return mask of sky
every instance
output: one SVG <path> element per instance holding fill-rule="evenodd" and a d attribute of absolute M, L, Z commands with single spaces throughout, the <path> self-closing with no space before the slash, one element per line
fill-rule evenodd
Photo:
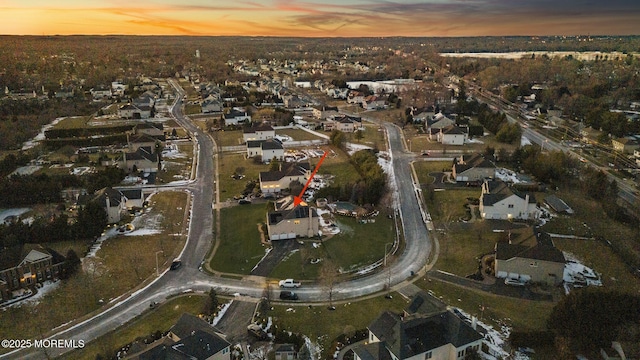
<path fill-rule="evenodd" d="M 447 36 L 534 35 L 640 35 L 640 0 L 373 0 L 104 0 L 0 0 L 0 35 L 60 35 L 83 34 L 109 35 L 113 34 L 128 35 L 296 36 L 311 37 Z"/>

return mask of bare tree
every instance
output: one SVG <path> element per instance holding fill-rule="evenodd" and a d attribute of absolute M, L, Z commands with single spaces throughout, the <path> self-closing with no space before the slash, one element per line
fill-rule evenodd
<path fill-rule="evenodd" d="M 327 258 L 323 260 L 323 262 L 319 276 L 321 286 L 325 289 L 329 296 L 329 309 L 334 311 L 335 307 L 333 305 L 333 294 L 334 288 L 338 275 L 337 267 L 331 259 Z"/>

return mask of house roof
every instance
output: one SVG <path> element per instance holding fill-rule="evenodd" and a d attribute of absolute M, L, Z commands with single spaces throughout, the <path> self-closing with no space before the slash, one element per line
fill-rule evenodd
<path fill-rule="evenodd" d="M 480 154 L 473 154 L 469 155 L 462 155 L 454 165 L 456 175 L 468 170 L 474 168 L 489 168 L 494 169 L 495 165 L 490 161 L 486 159 Z"/>
<path fill-rule="evenodd" d="M 138 110 L 140 109 L 136 106 L 132 104 L 126 104 L 126 105 L 121 106 L 119 110 Z"/>
<path fill-rule="evenodd" d="M 404 318 L 388 312 L 383 313 L 369 328 L 380 340 L 386 343 L 386 348 L 394 354 L 398 359 L 404 359 L 450 344 L 457 348 L 482 339 L 482 335 L 476 331 L 454 314 L 447 310 L 431 315 L 422 315 L 418 314 Z"/>
<path fill-rule="evenodd" d="M 295 349 L 293 344 L 286 343 L 284 344 L 276 344 L 274 348 L 275 353 L 280 352 L 294 352 L 295 350 Z"/>
<path fill-rule="evenodd" d="M 424 314 L 426 315 L 440 312 L 446 309 L 446 304 L 434 297 L 423 291 L 417 293 L 405 310 L 405 314 Z"/>
<path fill-rule="evenodd" d="M 496 180 L 485 180 L 485 186 L 489 191 L 482 194 L 482 201 L 484 206 L 491 206 L 498 202 L 503 200 L 513 195 L 515 195 L 524 200 L 526 199 L 526 194 L 517 190 L 512 187 L 507 185 L 505 182 Z M 534 194 L 529 194 L 529 203 L 536 203 L 536 200 Z"/>
<path fill-rule="evenodd" d="M 388 350 L 385 348 L 384 343 L 380 342 L 374 342 L 376 343 L 365 344 L 367 345 L 357 346 L 352 349 L 357 356 L 362 360 L 393 360 Z"/>
<path fill-rule="evenodd" d="M 151 142 L 155 143 L 157 140 L 156 138 L 144 133 L 140 133 L 138 134 L 134 134 L 129 137 L 129 143 L 147 143 Z"/>
<path fill-rule="evenodd" d="M 110 187 L 106 187 L 96 191 L 93 195 L 79 196 L 78 199 L 78 204 L 86 204 L 90 202 L 96 202 L 101 206 L 106 208 L 107 204 L 107 197 L 109 200 L 110 207 L 119 207 L 124 195 L 118 190 L 114 189 Z"/>
<path fill-rule="evenodd" d="M 461 128 L 455 125 L 450 125 L 443 128 L 442 127 L 442 131 L 443 135 L 451 135 L 466 134 L 466 132 Z"/>
<path fill-rule="evenodd" d="M 496 243 L 496 260 L 507 260 L 516 258 L 520 258 L 538 260 L 561 263 L 565 262 L 564 254 L 558 249 L 554 245 L 550 237 L 547 233 L 541 233 L 536 234 L 537 243 L 533 246 L 529 246 L 516 244 L 511 244 L 504 242 L 500 242 Z"/>
<path fill-rule="evenodd" d="M 158 154 L 153 151 L 150 147 L 146 146 L 141 146 L 134 152 L 126 152 L 125 157 L 127 161 L 132 160 L 146 160 L 156 163 L 158 160 Z"/>
<path fill-rule="evenodd" d="M 559 213 L 566 212 L 572 212 L 572 209 L 561 199 L 554 195 L 548 195 L 544 200 L 544 202 L 548 204 L 553 210 Z"/>
<path fill-rule="evenodd" d="M 194 330 L 191 334 L 172 345 L 172 349 L 196 359 L 207 359 L 230 346 L 230 343 L 218 335 L 212 332 L 201 330 Z"/>
<path fill-rule="evenodd" d="M 265 124 L 260 124 L 260 125 L 248 127 L 243 128 L 243 133 L 247 133 L 247 134 L 251 133 L 255 133 L 259 131 L 274 131 L 274 129 L 272 126 Z"/>
<path fill-rule="evenodd" d="M 228 114 L 224 114 L 224 118 L 227 119 L 233 119 L 237 117 L 242 117 L 247 116 L 249 115 L 245 112 L 242 112 L 235 109 L 232 109 Z"/>
<path fill-rule="evenodd" d="M 64 257 L 51 249 L 42 247 L 40 244 L 22 244 L 24 245 L 11 246 L 0 250 L 0 271 L 17 266 L 26 262 L 34 262 L 39 260 L 43 260 L 49 257 L 53 257 L 53 264 L 64 261 Z"/>
<path fill-rule="evenodd" d="M 137 188 L 133 189 L 126 189 L 120 190 L 120 191 L 126 198 L 131 200 L 142 199 L 143 197 L 143 193 L 141 188 Z"/>
<path fill-rule="evenodd" d="M 214 333 L 219 332 L 216 328 L 210 325 L 210 324 L 198 317 L 187 313 L 183 313 L 177 322 L 170 328 L 170 332 L 174 335 L 179 339 L 182 339 L 192 335 L 193 332 L 197 330 L 201 330 Z"/>
<path fill-rule="evenodd" d="M 269 150 L 284 149 L 283 145 L 282 144 L 279 140 L 275 139 L 270 139 L 262 141 L 261 146 L 262 150 Z"/>
<path fill-rule="evenodd" d="M 311 208 L 307 205 L 302 205 L 302 204 L 289 209 L 285 209 L 285 210 L 269 212 L 268 215 L 269 225 L 274 225 L 279 223 L 284 220 L 299 219 L 309 218 L 311 213 L 311 217 L 314 218 L 319 217 L 315 209 Z"/>
<path fill-rule="evenodd" d="M 281 164 L 281 170 L 276 171 L 260 172 L 259 176 L 260 182 L 269 181 L 277 181 L 285 177 L 298 176 L 302 176 L 311 170 L 310 164 L 307 162 L 300 163 L 287 163 Z"/>

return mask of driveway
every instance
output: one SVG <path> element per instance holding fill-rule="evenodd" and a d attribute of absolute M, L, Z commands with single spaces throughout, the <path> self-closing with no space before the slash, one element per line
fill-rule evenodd
<path fill-rule="evenodd" d="M 252 275 L 268 277 L 275 267 L 289 254 L 293 251 L 299 248 L 299 245 L 295 239 L 290 239 L 286 240 L 282 240 L 272 241 L 272 249 L 256 266 L 250 273 Z"/>

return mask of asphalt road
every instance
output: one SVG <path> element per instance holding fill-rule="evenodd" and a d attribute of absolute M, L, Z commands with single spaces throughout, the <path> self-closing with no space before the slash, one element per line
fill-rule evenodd
<path fill-rule="evenodd" d="M 233 295 L 238 297 L 261 298 L 265 287 L 261 277 L 249 276 L 240 280 L 221 277 L 212 277 L 198 270 L 212 243 L 214 189 L 214 145 L 212 139 L 181 114 L 181 100 L 184 92 L 175 81 L 169 80 L 177 90 L 178 95 L 171 109 L 176 121 L 188 130 L 196 140 L 198 157 L 195 178 L 186 188 L 192 193 L 192 207 L 188 239 L 181 255 L 183 266 L 175 271 L 166 271 L 145 288 L 116 300 L 110 307 L 99 314 L 55 334 L 51 339 L 82 340 L 87 343 L 125 324 L 148 310 L 150 302 L 163 302 L 168 296 L 184 292 L 200 291 L 205 293 L 214 287 L 219 294 Z M 394 191 L 399 205 L 397 211 L 401 219 L 406 242 L 404 251 L 387 270 L 335 285 L 332 296 L 334 300 L 351 299 L 382 291 L 388 286 L 402 282 L 425 267 L 432 248 L 432 244 L 421 214 L 416 195 L 417 189 L 412 179 L 410 163 L 414 158 L 413 154 L 406 152 L 400 129 L 394 124 L 384 124 L 388 136 L 396 187 Z M 64 348 L 43 350 L 27 349 L 2 355 L 0 358 L 42 359 L 58 356 L 73 349 Z M 330 298 L 326 288 L 319 285 L 306 285 L 297 290 L 301 303 L 326 301 Z M 273 289 L 271 296 L 276 299 L 280 289 Z"/>

